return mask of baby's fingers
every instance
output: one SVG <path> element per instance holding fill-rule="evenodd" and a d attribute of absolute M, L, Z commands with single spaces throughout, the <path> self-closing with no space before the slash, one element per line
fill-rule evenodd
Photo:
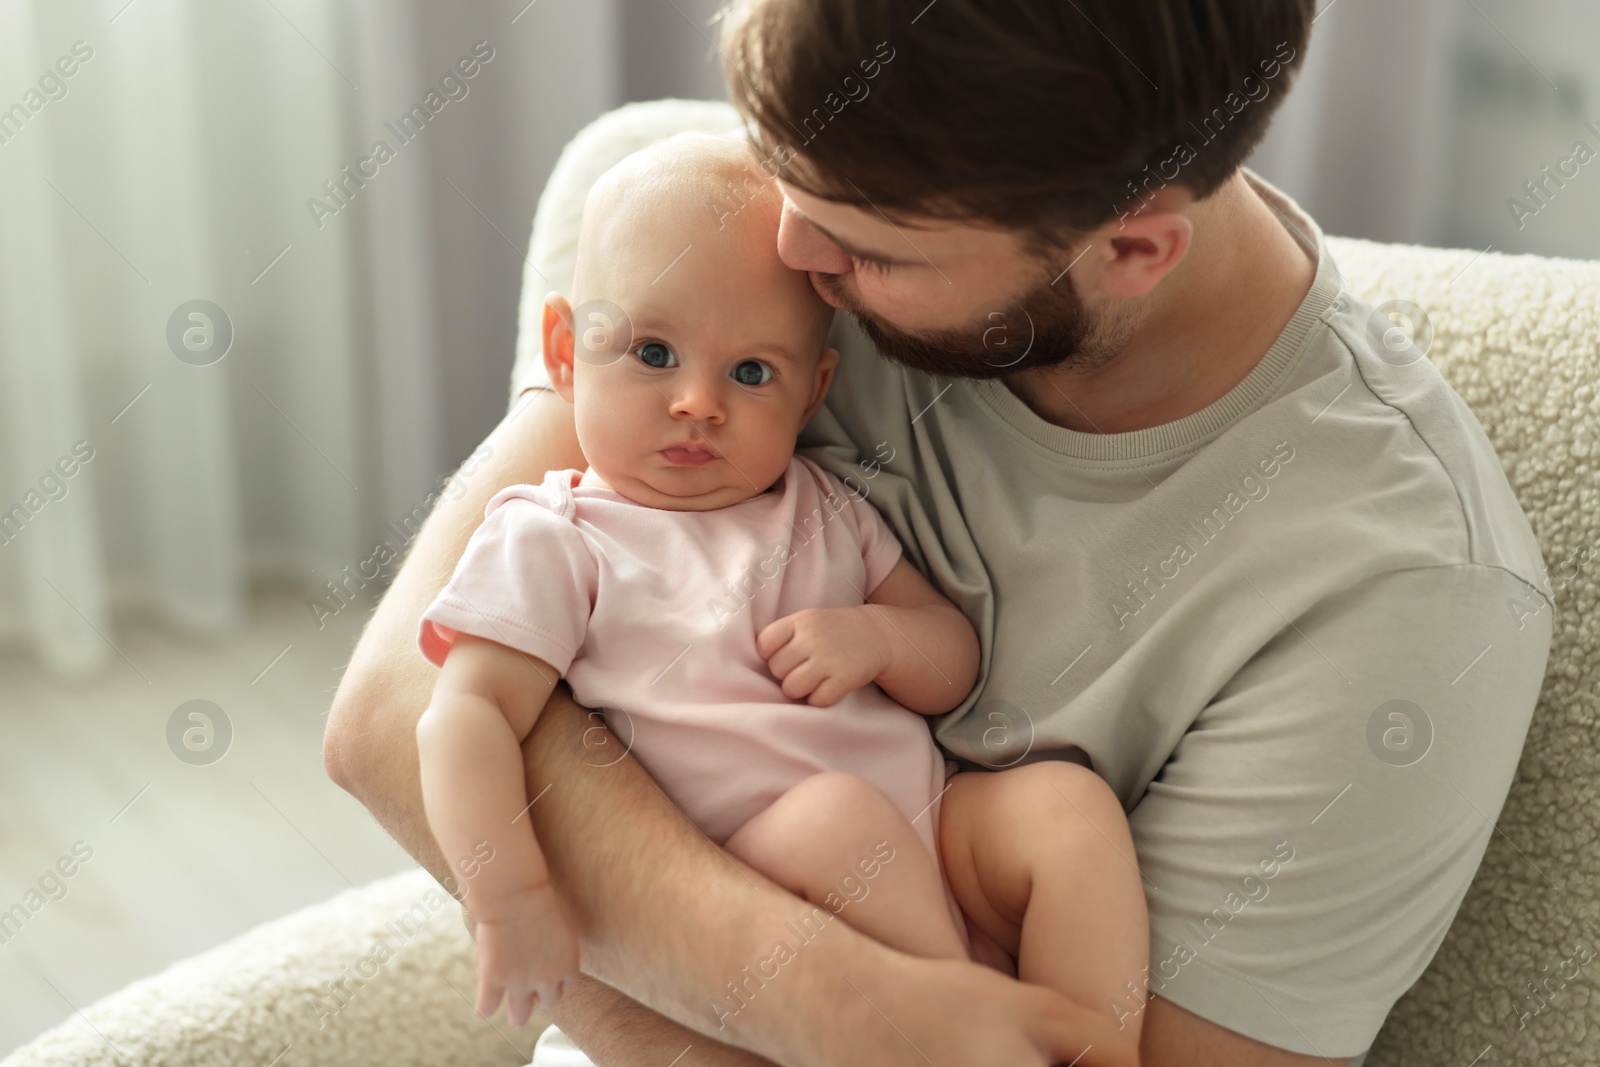
<path fill-rule="evenodd" d="M 559 1003 L 565 991 L 567 979 L 563 978 L 552 983 L 545 984 L 538 987 L 535 999 L 541 1006 L 548 1008 Z"/>
<path fill-rule="evenodd" d="M 481 974 L 477 1001 L 475 1009 L 479 1016 L 486 1019 L 492 1017 L 506 993 L 506 987 L 489 979 L 486 975 Z"/>
<path fill-rule="evenodd" d="M 535 1004 L 539 999 L 533 992 L 524 994 L 508 994 L 508 1018 L 512 1026 L 519 1028 L 525 1025 L 531 1016 Z"/>
<path fill-rule="evenodd" d="M 808 703 L 817 707 L 827 707 L 837 703 L 848 690 L 845 684 L 833 676 L 823 678 L 810 693 L 808 697 Z"/>
<path fill-rule="evenodd" d="M 774 653 L 790 641 L 795 634 L 795 624 L 792 614 L 776 620 L 763 629 L 756 637 L 756 649 L 763 658 L 770 660 Z"/>
<path fill-rule="evenodd" d="M 773 676 L 781 680 L 786 678 L 792 671 L 808 658 L 808 652 L 801 640 L 791 640 L 785 644 L 774 654 L 768 658 L 768 667 Z"/>
<path fill-rule="evenodd" d="M 808 659 L 784 676 L 781 688 L 784 695 L 790 699 L 797 700 L 805 697 L 813 691 L 822 679 L 822 671 L 813 660 Z"/>

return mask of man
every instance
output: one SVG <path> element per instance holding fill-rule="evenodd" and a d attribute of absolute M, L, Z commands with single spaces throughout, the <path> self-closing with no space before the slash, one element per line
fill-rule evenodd
<path fill-rule="evenodd" d="M 984 650 L 979 687 L 935 728 L 940 743 L 969 770 L 1073 758 L 1105 777 L 1128 811 L 1151 920 L 1150 973 L 1102 1018 L 1138 1018 L 1146 1067 L 1360 1062 L 1391 1007 L 1432 959 L 1478 866 L 1510 783 L 1549 652 L 1551 613 L 1506 606 L 1547 603 L 1538 547 L 1481 427 L 1402 331 L 1349 293 L 1309 217 L 1242 167 L 1302 57 L 1313 12 L 1310 0 L 934 0 L 763 0 L 727 24 L 731 93 L 786 196 L 779 254 L 860 324 L 879 352 L 845 350 L 828 399 L 800 440 L 806 454 L 867 489 L 914 561 L 978 625 Z M 698 835 L 572 701 L 553 700 L 525 749 L 534 824 L 582 937 L 585 978 L 550 1013 L 596 1063 L 1025 1065 L 1097 1061 L 1082 1008 L 976 965 L 907 959 L 836 923 L 764 970 L 808 906 L 733 863 Z M 357 649 L 329 718 L 327 765 L 435 875 L 447 874 L 423 820 L 412 731 L 433 682 L 414 646 L 416 617 L 447 578 L 489 495 L 555 467 L 583 467 L 566 406 L 540 383 L 532 361 L 515 384 L 534 391 L 494 434 L 494 463 L 430 520 Z"/>

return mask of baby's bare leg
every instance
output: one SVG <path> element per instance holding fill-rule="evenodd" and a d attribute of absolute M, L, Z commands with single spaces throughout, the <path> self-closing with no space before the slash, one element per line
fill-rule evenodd
<path fill-rule="evenodd" d="M 845 773 L 823 773 L 804 780 L 735 832 L 725 848 L 786 888 L 833 913 L 858 930 L 894 948 L 917 956 L 968 959 L 964 938 L 958 932 L 938 866 L 912 825 L 883 793 L 864 779 Z"/>
<path fill-rule="evenodd" d="M 1138 1048 L 1149 940 L 1147 907 L 1130 832 L 1118 798 L 1098 775 L 1076 763 L 1054 760 L 994 773 L 967 773 L 956 776 L 944 798 L 940 834 L 946 875 L 963 910 L 1018 961 L 1018 978 L 1050 987 L 1081 1004 L 1103 1010 L 1125 1025 L 1132 1047 Z M 1126 983 L 1131 981 L 1138 996 L 1129 993 Z"/>

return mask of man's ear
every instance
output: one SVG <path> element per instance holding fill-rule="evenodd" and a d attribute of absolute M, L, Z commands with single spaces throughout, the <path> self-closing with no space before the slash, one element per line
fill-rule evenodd
<path fill-rule="evenodd" d="M 1133 213 L 1126 214 L 1102 227 L 1093 237 L 1103 250 L 1099 256 L 1097 288 L 1109 296 L 1131 298 L 1144 296 L 1182 261 L 1192 243 L 1193 223 L 1183 210 L 1193 200 L 1187 191 L 1174 187 L 1159 192 Z"/>
<path fill-rule="evenodd" d="M 573 385 L 575 350 L 572 310 L 566 296 L 552 290 L 545 299 L 542 318 L 542 349 L 544 362 L 553 387 L 558 394 L 570 404 L 574 401 Z"/>
<path fill-rule="evenodd" d="M 804 410 L 801 422 L 802 426 L 809 421 L 824 401 L 836 369 L 840 356 L 836 349 L 826 348 L 819 357 L 813 383 L 813 394 Z"/>

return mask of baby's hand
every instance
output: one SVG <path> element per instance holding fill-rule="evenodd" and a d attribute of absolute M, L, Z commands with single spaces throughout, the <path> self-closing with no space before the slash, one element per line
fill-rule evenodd
<path fill-rule="evenodd" d="M 831 706 L 847 693 L 875 680 L 890 664 L 890 645 L 869 612 L 875 610 L 869 605 L 847 608 L 805 609 L 775 621 L 757 634 L 756 647 L 775 677 L 782 680 L 782 692 L 791 699 L 805 698 L 813 706 Z"/>
<path fill-rule="evenodd" d="M 503 998 L 507 1001 L 509 1021 L 516 1027 L 524 1026 L 537 1003 L 548 1006 L 559 1001 L 564 981 L 576 975 L 579 963 L 578 944 L 573 930 L 562 911 L 552 888 L 547 886 L 498 901 L 487 910 L 493 917 L 478 917 L 474 936 L 478 954 L 479 985 L 476 1010 L 484 1019 L 493 1015 Z"/>

